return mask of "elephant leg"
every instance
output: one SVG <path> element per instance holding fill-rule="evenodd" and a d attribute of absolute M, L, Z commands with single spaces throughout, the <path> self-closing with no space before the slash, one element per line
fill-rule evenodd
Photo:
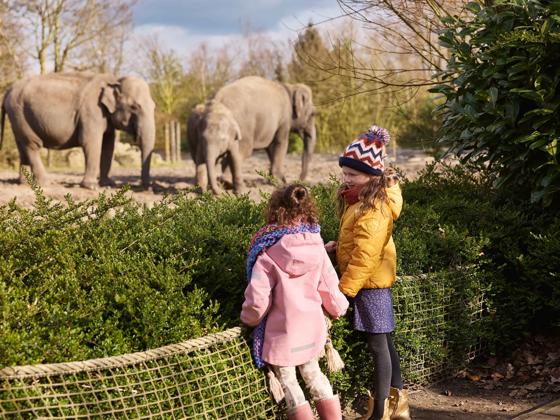
<path fill-rule="evenodd" d="M 81 142 L 85 157 L 85 166 L 86 168 L 84 177 L 80 184 L 83 187 L 89 189 L 96 189 L 98 184 L 98 179 L 100 164 L 102 141 L 102 134 L 97 130 L 92 127 L 90 128 L 83 128 L 81 135 L 82 137 Z"/>
<path fill-rule="evenodd" d="M 216 166 L 216 171 L 220 171 L 221 175 L 219 179 L 225 189 L 233 189 L 233 182 L 230 182 L 229 180 L 231 172 L 231 166 L 232 164 L 230 154 L 228 151 L 219 161 Z"/>
<path fill-rule="evenodd" d="M 217 195 L 221 194 L 223 192 L 218 182 L 217 177 L 217 160 L 215 154 L 211 153 L 207 153 L 206 164 L 208 175 L 208 180 L 211 188 L 214 194 Z"/>
<path fill-rule="evenodd" d="M 48 184 L 47 174 L 40 156 L 40 151 L 42 142 L 25 122 L 20 122 L 19 120 L 13 124 L 13 129 L 16 142 L 20 157 L 20 167 L 19 182 L 24 185 L 27 181 L 23 173 L 23 170 L 29 168 L 35 179 L 39 185 L 44 186 Z"/>
<path fill-rule="evenodd" d="M 46 186 L 48 183 L 46 172 L 40 155 L 40 148 L 27 148 L 26 152 L 31 168 L 31 170 L 35 178 L 37 183 L 42 186 Z"/>
<path fill-rule="evenodd" d="M 242 161 L 241 156 L 237 143 L 230 152 L 231 169 L 232 173 L 232 177 L 234 192 L 237 194 L 242 194 L 245 190 L 242 173 Z"/>
<path fill-rule="evenodd" d="M 208 186 L 208 182 L 206 166 L 204 163 L 200 163 L 202 164 L 196 164 L 196 179 L 197 185 L 201 188 L 202 192 L 206 190 Z"/>
<path fill-rule="evenodd" d="M 18 180 L 20 184 L 24 184 L 26 183 L 26 179 L 24 173 L 24 169 L 28 171 L 29 172 L 31 172 L 30 163 L 27 153 L 26 148 L 19 142 L 21 141 L 16 141 L 20 159 L 19 178 Z"/>
<path fill-rule="evenodd" d="M 269 158 L 271 161 L 271 165 L 270 174 L 274 177 L 279 179 L 285 183 L 286 179 L 283 172 L 284 166 L 284 160 L 288 150 L 289 136 L 289 125 L 279 127 L 279 128 L 272 143 L 269 146 L 267 150 Z"/>
<path fill-rule="evenodd" d="M 115 140 L 115 133 L 114 129 L 110 128 L 103 134 L 103 139 L 101 152 L 100 171 L 100 178 L 99 185 L 102 186 L 116 187 L 116 183 L 109 177 L 109 173 L 111 168 L 112 160 L 114 152 Z"/>

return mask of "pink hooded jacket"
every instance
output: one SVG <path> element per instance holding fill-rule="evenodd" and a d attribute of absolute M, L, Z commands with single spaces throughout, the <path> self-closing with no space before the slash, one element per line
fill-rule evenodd
<path fill-rule="evenodd" d="M 266 251 L 258 257 L 253 268 L 251 281 L 245 291 L 245 300 L 242 307 L 241 318 L 242 322 L 250 326 L 256 326 L 268 313 L 263 348 L 263 360 L 270 364 L 278 366 L 298 366 L 318 357 L 326 343 L 327 331 L 323 308 L 334 318 L 342 316 L 348 308 L 348 301 L 338 288 L 338 277 L 324 248 L 323 241 L 319 233 L 299 233 L 286 235 Z"/>

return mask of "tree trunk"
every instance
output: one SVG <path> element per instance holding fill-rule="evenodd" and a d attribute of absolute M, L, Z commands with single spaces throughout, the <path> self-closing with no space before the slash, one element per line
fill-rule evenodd
<path fill-rule="evenodd" d="M 169 123 L 166 122 L 164 126 L 164 145 L 165 161 L 168 162 L 170 161 L 170 142 Z"/>
<path fill-rule="evenodd" d="M 176 150 L 175 154 L 177 162 L 181 162 L 181 125 L 179 121 L 175 121 L 176 141 Z"/>
<path fill-rule="evenodd" d="M 176 135 L 174 127 L 176 121 L 172 120 L 167 124 L 169 124 L 170 140 L 170 154 L 171 162 L 175 162 L 176 160 Z"/>

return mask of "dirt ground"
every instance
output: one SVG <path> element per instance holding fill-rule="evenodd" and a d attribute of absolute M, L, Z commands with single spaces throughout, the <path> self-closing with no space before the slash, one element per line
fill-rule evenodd
<path fill-rule="evenodd" d="M 411 391 L 411 402 L 413 418 L 418 420 L 425 419 L 509 419 L 536 406 L 560 398 L 560 339 L 554 352 L 540 343 L 534 343 L 538 351 L 530 350 L 511 362 L 495 363 L 488 369 L 474 368 L 457 377 L 430 387 Z M 129 183 L 132 187 L 130 193 L 135 200 L 145 203 L 153 203 L 162 199 L 164 195 L 190 189 L 195 183 L 194 165 L 187 155 L 181 163 L 171 166 L 157 166 L 152 168 L 153 190 L 143 191 L 140 187 L 140 168 L 113 168 L 112 175 L 118 186 Z M 50 184 L 44 188 L 45 195 L 61 201 L 67 193 L 78 199 L 95 198 L 100 191 L 115 191 L 107 187 L 92 191 L 79 188 L 84 170 L 50 169 Z M 18 184 L 16 170 L 0 170 L 0 205 L 15 198 L 17 203 L 26 207 L 32 206 L 35 197 L 29 186 Z M 257 172 L 267 172 L 268 162 L 265 153 L 257 153 L 245 161 L 243 167 L 247 189 L 251 197 L 259 200 L 261 191 L 271 191 L 272 187 Z M 388 161 L 401 169 L 411 179 L 432 159 L 423 153 L 410 150 L 399 150 L 397 155 L 391 153 Z M 315 155 L 310 168 L 308 182 L 315 183 L 327 180 L 331 175 L 338 176 L 340 172 L 335 155 Z M 285 171 L 288 182 L 298 180 L 301 164 L 301 155 L 288 155 L 285 166 Z M 355 419 L 365 412 L 366 401 L 362 400 L 346 412 L 345 419 Z M 532 370 L 523 370 L 523 366 L 530 366 Z M 540 351 L 545 353 L 534 357 Z"/>
<path fill-rule="evenodd" d="M 153 203 L 161 200 L 165 194 L 171 194 L 191 188 L 195 185 L 195 169 L 192 160 L 186 154 L 180 164 L 153 166 L 151 172 L 153 184 L 152 190 L 144 191 L 140 188 L 140 168 L 113 168 L 111 174 L 114 181 L 120 186 L 129 183 L 131 187 L 131 195 L 135 200 L 145 203 Z M 49 185 L 44 187 L 45 196 L 62 201 L 66 194 L 70 194 L 76 199 L 84 199 L 96 197 L 100 191 L 112 192 L 112 188 L 101 188 L 95 191 L 80 188 L 79 184 L 83 176 L 83 169 L 54 168 L 49 170 Z M 264 152 L 257 152 L 243 163 L 244 177 L 247 191 L 252 198 L 260 199 L 259 191 L 271 191 L 273 187 L 257 172 L 268 173 L 268 160 Z M 0 203 L 5 203 L 15 197 L 18 204 L 26 207 L 32 205 L 34 198 L 33 192 L 28 185 L 19 185 L 18 180 L 18 173 L 14 170 L 0 170 Z M 323 181 L 328 180 L 330 175 L 340 175 L 336 155 L 315 154 L 311 163 L 307 181 L 313 184 Z M 431 158 L 423 153 L 410 150 L 401 150 L 395 158 L 394 153 L 389 157 L 389 161 L 394 163 L 404 171 L 408 176 L 413 177 Z M 288 182 L 298 180 L 301 168 L 301 155 L 295 154 L 288 154 L 285 165 L 285 174 Z"/>
<path fill-rule="evenodd" d="M 560 399 L 560 331 L 550 331 L 529 337 L 510 354 L 498 358 L 492 357 L 474 361 L 467 369 L 462 370 L 454 377 L 431 386 L 410 390 L 411 412 L 414 420 L 432 420 L 511 419 L 534 408 Z M 367 406 L 367 399 L 356 401 L 353 408 L 347 410 L 345 420 L 355 419 L 364 414 Z"/>

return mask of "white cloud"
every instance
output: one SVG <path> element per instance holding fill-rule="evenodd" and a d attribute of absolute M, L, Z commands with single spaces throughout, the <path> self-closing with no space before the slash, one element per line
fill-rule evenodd
<path fill-rule="evenodd" d="M 217 48 L 234 43 L 243 42 L 243 38 L 241 25 L 236 33 L 227 34 L 213 33 L 202 33 L 194 30 L 190 30 L 183 26 L 155 24 L 143 24 L 135 28 L 134 33 L 136 38 L 151 37 L 156 36 L 164 47 L 173 50 L 182 57 L 187 56 L 201 44 L 206 43 L 210 49 Z M 320 22 L 340 14 L 340 9 L 336 7 L 324 7 L 322 8 L 312 8 L 299 11 L 295 14 L 290 13 L 279 19 L 274 27 L 265 31 L 257 31 L 261 34 L 276 42 L 286 42 L 296 40 L 299 31 L 303 31 L 309 22 Z M 266 0 L 267 3 L 276 4 L 280 0 Z"/>

